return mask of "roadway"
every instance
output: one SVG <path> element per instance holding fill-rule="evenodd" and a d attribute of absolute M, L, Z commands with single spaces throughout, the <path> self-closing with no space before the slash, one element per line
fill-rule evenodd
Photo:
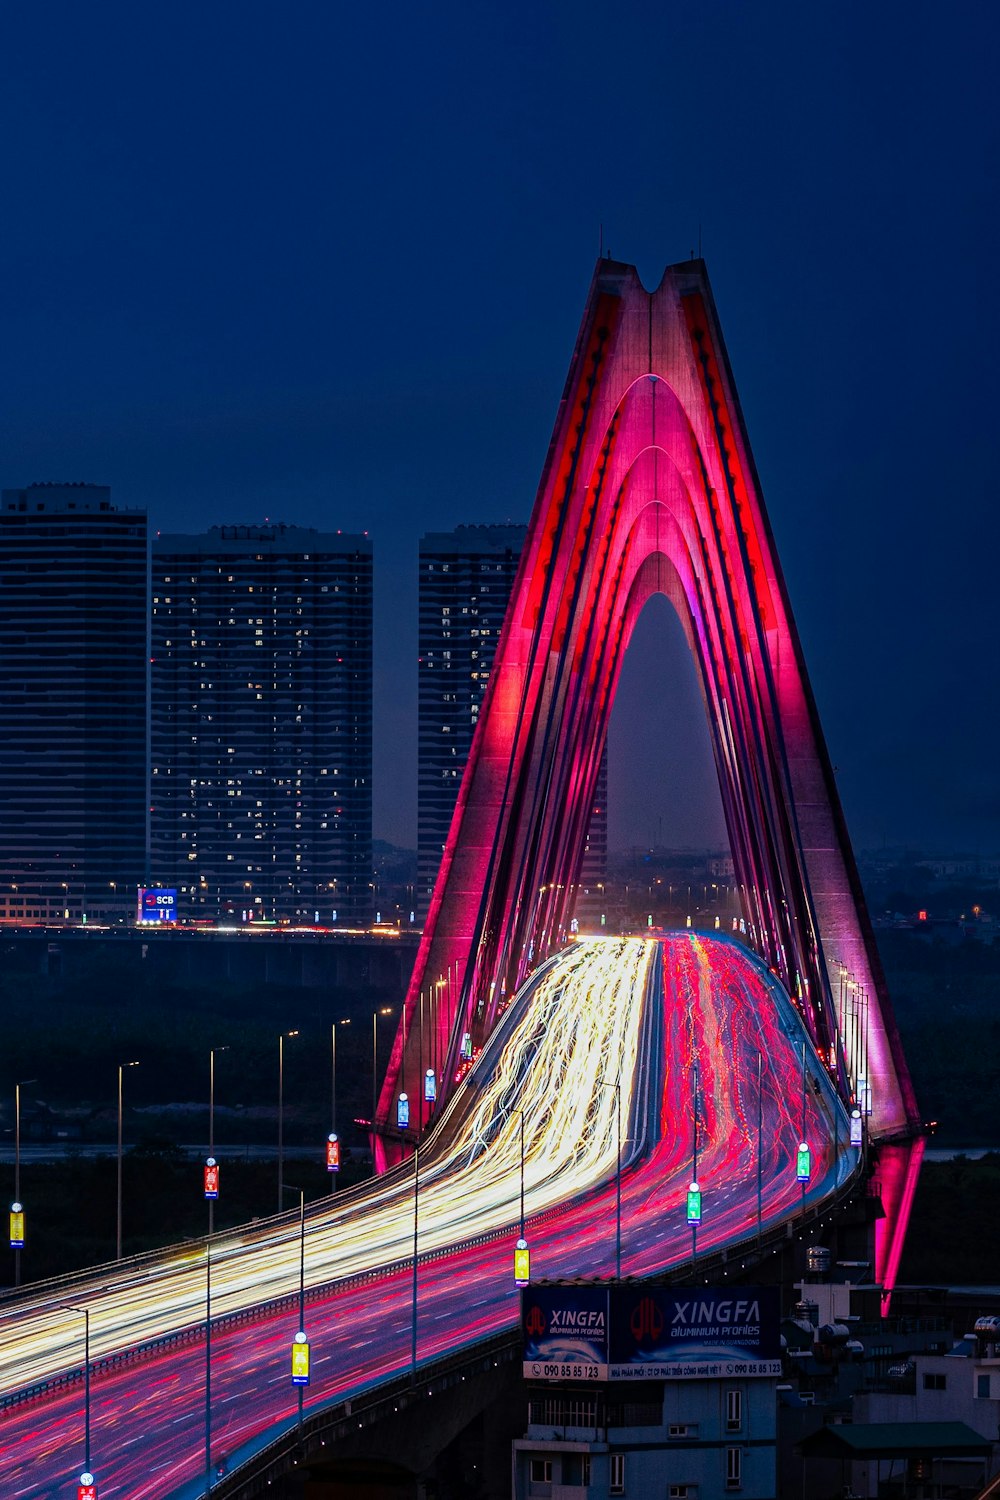
<path fill-rule="evenodd" d="M 523 1111 L 525 1204 L 535 1277 L 614 1273 L 617 1140 L 622 1137 L 622 1273 L 647 1274 L 690 1259 L 693 1245 L 683 1210 L 693 1155 L 693 1079 L 698 1076 L 698 1173 L 705 1199 L 697 1251 L 747 1239 L 764 1226 L 793 1214 L 803 1198 L 793 1167 L 803 1119 L 802 1032 L 776 981 L 736 942 L 682 933 L 659 942 L 636 939 L 579 942 L 544 967 L 514 1003 L 420 1156 L 419 1256 L 418 1292 L 417 1365 L 509 1325 L 518 1315 L 510 1262 L 518 1221 Z M 315 1362 L 307 1409 L 338 1399 L 410 1366 L 412 1334 L 413 1160 L 381 1179 L 310 1209 L 306 1227 L 306 1282 L 313 1289 L 305 1313 Z M 89 1307 L 94 1359 L 193 1324 L 204 1314 L 205 1248 L 186 1246 L 141 1265 L 128 1264 L 10 1298 L 0 1331 L 0 1391 L 17 1389 L 81 1363 L 82 1318 L 58 1306 Z M 126 1494 L 138 1500 L 197 1493 L 204 1460 L 204 1345 L 167 1348 L 142 1364 L 99 1374 L 92 1385 L 92 1464 L 103 1500 Z M 285 1309 L 212 1334 L 213 1456 L 228 1455 L 295 1416 L 287 1364 L 298 1312 Z M 4 1494 L 30 1500 L 69 1498 L 82 1464 L 83 1391 L 79 1384 L 7 1411 L 0 1420 Z M 212 1303 L 216 1316 L 250 1308 L 298 1289 L 298 1222 L 287 1217 L 217 1238 L 212 1251 Z M 806 1132 L 814 1156 L 808 1202 L 824 1196 L 854 1166 L 846 1125 L 822 1069 L 807 1053 Z"/>

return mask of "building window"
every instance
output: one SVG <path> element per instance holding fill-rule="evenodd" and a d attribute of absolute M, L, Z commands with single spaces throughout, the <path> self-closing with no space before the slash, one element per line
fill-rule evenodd
<path fill-rule="evenodd" d="M 925 1372 L 923 1376 L 923 1390 L 945 1390 L 947 1377 L 944 1373 L 929 1372 Z"/>
<path fill-rule="evenodd" d="M 674 1423 L 668 1425 L 668 1438 L 675 1439 L 686 1438 L 689 1434 L 689 1424 L 682 1424 Z"/>
<path fill-rule="evenodd" d="M 669 1500 L 691 1500 L 693 1492 L 692 1487 L 686 1484 L 670 1484 L 668 1488 L 668 1494 Z"/>
<path fill-rule="evenodd" d="M 743 1394 L 740 1389 L 726 1391 L 726 1432 L 736 1432 L 741 1429 L 743 1418 Z"/>
<path fill-rule="evenodd" d="M 535 1484 L 550 1484 L 552 1480 L 552 1462 L 550 1458 L 533 1457 L 530 1461 L 530 1483 Z"/>
<path fill-rule="evenodd" d="M 988 1373 L 986 1374 L 978 1374 L 976 1380 L 976 1394 L 977 1398 L 989 1398 L 990 1394 L 990 1377 Z"/>
<path fill-rule="evenodd" d="M 610 1479 L 609 1492 L 613 1495 L 620 1495 L 625 1493 L 625 1453 L 610 1453 Z"/>
<path fill-rule="evenodd" d="M 737 1447 L 731 1447 L 726 1449 L 726 1482 L 725 1487 L 727 1491 L 733 1491 L 742 1488 L 742 1450 Z"/>

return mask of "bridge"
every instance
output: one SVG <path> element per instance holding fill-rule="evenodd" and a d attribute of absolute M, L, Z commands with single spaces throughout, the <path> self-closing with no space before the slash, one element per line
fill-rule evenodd
<path fill-rule="evenodd" d="M 212 1246 L 187 1246 L 24 1291 L 9 1308 L 0 1337 L 0 1462 L 8 1495 L 38 1500 L 67 1494 L 67 1475 L 83 1464 L 82 1318 L 66 1311 L 86 1308 L 90 1318 L 92 1468 L 102 1476 L 101 1496 L 195 1496 L 205 1486 L 205 1317 L 207 1277 L 212 1285 L 212 1462 L 232 1469 L 299 1416 L 288 1376 L 291 1341 L 299 1323 L 300 1244 L 304 1243 L 305 1319 L 314 1361 L 304 1414 L 359 1398 L 402 1375 L 417 1383 L 446 1356 L 507 1329 L 517 1318 L 512 1252 L 521 1231 L 522 1162 L 525 1228 L 536 1277 L 611 1275 L 693 1274 L 715 1252 L 752 1256 L 762 1236 L 837 1194 L 859 1170 L 861 1152 L 850 1144 L 850 1121 L 780 982 L 736 940 L 680 934 L 661 939 L 581 940 L 542 966 L 504 1013 L 493 1037 L 419 1151 L 381 1178 L 309 1208 L 302 1241 L 297 1213 L 216 1237 Z M 702 1222 L 693 1235 L 686 1213 L 687 1190 L 695 1170 L 703 1194 Z M 796 1155 L 804 1138 L 813 1153 L 808 1184 L 796 1180 Z"/>
<path fill-rule="evenodd" d="M 876 1240 L 876 1276 L 891 1292 L 922 1145 L 913 1097 L 703 264 L 672 266 L 649 294 L 632 267 L 602 259 L 597 265 L 528 536 L 376 1116 L 373 1138 L 381 1176 L 334 1201 L 203 1242 L 9 1295 L 0 1339 L 1 1455 L 6 1493 L 27 1500 L 56 1500 L 84 1465 L 81 1382 L 90 1373 L 90 1458 L 102 1495 L 185 1498 L 205 1493 L 211 1473 L 251 1462 L 262 1444 L 335 1406 L 342 1416 L 381 1387 L 418 1389 L 446 1361 L 510 1328 L 515 1315 L 511 1251 L 524 1226 L 534 1277 L 671 1274 L 699 1278 L 712 1256 L 741 1269 L 778 1233 L 852 1190 L 866 1149 L 874 1151 L 885 1213 Z M 654 591 L 678 608 L 701 678 L 744 916 L 745 944 L 730 935 L 568 941 L 588 817 L 622 658 L 638 613 Z M 314 1369 L 300 1409 L 289 1386 L 290 1341 L 300 1325 L 308 1331 Z M 702 1195 L 702 1223 L 688 1225 L 687 1192 L 695 1175 Z M 852 1143 L 850 1110 L 862 1121 L 864 1148 Z M 82 1367 L 84 1312 L 90 1327 L 90 1363 Z M 410 1125 L 398 1126 L 399 1094 L 410 1101 Z M 433 1105 L 422 1089 L 429 1068 L 439 1088 Z M 809 1151 L 808 1181 L 798 1180 L 803 1142 Z M 209 1283 L 213 1334 L 204 1340 Z"/>

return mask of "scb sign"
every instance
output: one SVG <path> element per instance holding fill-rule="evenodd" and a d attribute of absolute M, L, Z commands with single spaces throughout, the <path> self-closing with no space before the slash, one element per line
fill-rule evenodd
<path fill-rule="evenodd" d="M 140 923 L 161 922 L 177 922 L 177 892 L 176 888 L 139 888 L 137 919 Z"/>

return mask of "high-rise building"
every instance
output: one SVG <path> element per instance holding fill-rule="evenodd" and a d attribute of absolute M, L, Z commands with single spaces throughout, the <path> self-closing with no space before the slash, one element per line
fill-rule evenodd
<path fill-rule="evenodd" d="M 114 508 L 108 487 L 86 484 L 34 484 L 25 489 L 3 490 L 0 502 L 0 917 L 10 920 L 72 921 L 126 913 L 144 876 L 147 830 L 147 517 L 143 510 Z"/>
<path fill-rule="evenodd" d="M 367 537 L 268 524 L 213 527 L 207 534 L 161 536 L 153 542 L 151 682 L 151 876 L 157 883 L 177 887 L 181 916 L 346 925 L 370 918 L 372 870 L 372 547 Z"/>
<path fill-rule="evenodd" d="M 418 796 L 418 913 L 426 915 L 519 561 L 526 530 L 523 525 L 462 525 L 452 532 L 424 535 L 419 544 Z"/>
<path fill-rule="evenodd" d="M 454 532 L 426 534 L 419 543 L 418 806 L 418 913 L 426 916 L 520 558 L 527 527 L 508 523 L 501 525 L 460 525 Z M 607 753 L 602 758 L 580 884 L 594 893 L 593 912 L 602 904 L 607 858 Z"/>

